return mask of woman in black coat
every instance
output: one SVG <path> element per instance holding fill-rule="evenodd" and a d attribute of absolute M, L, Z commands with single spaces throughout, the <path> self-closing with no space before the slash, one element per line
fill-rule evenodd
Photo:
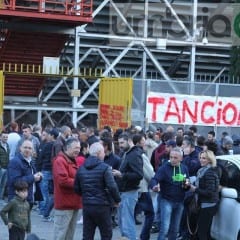
<path fill-rule="evenodd" d="M 197 235 L 199 240 L 207 240 L 211 239 L 210 236 L 210 231 L 213 217 L 216 213 L 219 199 L 219 178 L 217 172 L 216 164 L 216 160 L 215 156 L 213 152 L 209 150 L 205 150 L 199 153 L 199 159 L 201 164 L 201 168 L 198 171 L 196 180 L 195 185 L 191 185 L 191 191 L 194 191 L 200 205 L 200 210 L 198 218 L 198 226 Z"/>

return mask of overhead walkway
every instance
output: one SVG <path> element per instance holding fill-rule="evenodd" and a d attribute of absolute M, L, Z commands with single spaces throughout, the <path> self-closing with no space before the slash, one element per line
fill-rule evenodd
<path fill-rule="evenodd" d="M 56 22 L 57 21 L 61 23 L 67 23 L 70 25 L 75 26 L 80 24 L 84 22 L 85 23 L 92 21 L 92 0 L 83 0 L 79 1 L 71 0 L 62 0 L 58 1 L 46 0 L 1 0 L 0 11 L 1 19 L 11 20 L 17 17 L 26 20 L 36 21 L 38 20 L 45 21 L 49 22 L 50 21 Z"/>
<path fill-rule="evenodd" d="M 69 37 L 67 33 L 64 32 L 66 28 L 73 28 L 79 25 L 87 23 L 92 21 L 92 0 L 84 0 L 80 1 L 70 0 L 61 1 L 35 0 L 0 0 L 0 19 L 2 26 L 0 33 L 0 66 L 3 66 L 3 63 L 22 64 L 23 66 L 30 65 L 43 65 L 43 57 L 59 57 L 59 56 Z M 46 78 L 43 76 L 33 76 L 21 75 L 17 74 L 6 75 L 5 80 L 5 96 L 18 96 L 37 97 L 43 88 Z"/>

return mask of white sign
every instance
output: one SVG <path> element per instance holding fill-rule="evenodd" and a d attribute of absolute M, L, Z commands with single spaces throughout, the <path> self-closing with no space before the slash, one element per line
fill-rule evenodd
<path fill-rule="evenodd" d="M 46 74 L 59 74 L 59 68 L 60 62 L 59 57 L 43 57 L 43 73 Z"/>
<path fill-rule="evenodd" d="M 191 125 L 194 124 L 198 125 L 211 126 L 215 125 L 219 126 L 223 126 L 240 127 L 240 98 L 217 97 L 205 96 L 195 96 L 191 95 L 171 94 L 150 92 L 147 97 L 146 117 L 147 117 L 149 123 L 158 123 Z"/>

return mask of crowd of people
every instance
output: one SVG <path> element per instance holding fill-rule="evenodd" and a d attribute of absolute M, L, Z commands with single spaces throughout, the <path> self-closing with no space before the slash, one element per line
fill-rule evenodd
<path fill-rule="evenodd" d="M 118 225 L 122 239 L 137 240 L 151 240 L 151 234 L 158 233 L 158 240 L 194 239 L 203 240 L 210 239 L 210 230 L 213 217 L 217 211 L 221 188 L 226 185 L 223 169 L 216 162 L 216 155 L 240 153 L 239 139 L 229 136 L 228 132 L 223 132 L 221 138 L 217 141 L 214 131 L 209 131 L 206 136 L 199 135 L 195 125 L 187 129 L 168 126 L 163 130 L 160 126 L 153 131 L 144 131 L 140 126 L 132 126 L 127 129 L 117 129 L 114 133 L 108 125 L 98 131 L 93 127 L 83 127 L 79 129 L 66 125 L 56 128 L 42 128 L 36 125 L 23 124 L 20 130 L 17 122 L 12 122 L 8 131 L 2 130 L 0 137 L 0 201 L 8 200 L 0 213 L 3 221 L 8 227 L 10 240 L 21 240 L 25 238 L 25 234 L 31 232 L 31 210 L 37 207 L 39 216 L 45 221 L 54 221 L 54 240 L 73 240 L 78 221 L 83 223 L 83 240 L 93 240 L 96 228 L 100 230 L 101 240 L 112 240 L 112 229 Z M 192 219 L 188 207 L 189 199 L 195 199 L 199 207 L 198 213 Z M 137 236 L 135 224 L 141 224 L 139 214 L 144 214 L 140 236 Z M 82 210 L 82 219 L 79 219 L 79 210 Z"/>

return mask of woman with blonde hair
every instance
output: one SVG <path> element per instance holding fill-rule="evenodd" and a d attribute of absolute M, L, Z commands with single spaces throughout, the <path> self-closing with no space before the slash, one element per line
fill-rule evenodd
<path fill-rule="evenodd" d="M 216 213 L 219 200 L 219 180 L 215 155 L 212 151 L 208 150 L 200 151 L 199 157 L 201 168 L 198 170 L 195 185 L 191 185 L 191 191 L 195 192 L 200 206 L 200 209 L 198 217 L 198 224 L 197 235 L 199 240 L 207 240 L 211 239 L 210 235 L 210 231 L 213 217 Z"/>

